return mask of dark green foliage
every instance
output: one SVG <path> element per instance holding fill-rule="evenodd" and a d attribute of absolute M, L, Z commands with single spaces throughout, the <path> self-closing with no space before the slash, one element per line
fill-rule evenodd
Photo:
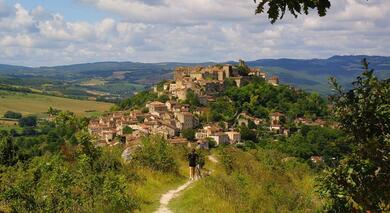
<path fill-rule="evenodd" d="M 347 155 L 340 161 L 340 165 L 335 168 L 327 170 L 320 180 L 320 191 L 323 196 L 328 199 L 327 207 L 329 211 L 340 212 L 363 211 L 382 212 L 386 212 L 390 210 L 390 155 L 390 84 L 389 80 L 379 80 L 375 77 L 373 70 L 369 70 L 367 60 L 362 61 L 364 72 L 353 84 L 352 90 L 344 92 L 334 79 L 332 81 L 336 93 L 332 98 L 334 105 L 334 112 L 336 120 L 340 123 L 340 128 L 348 134 L 347 142 L 355 145 L 351 154 Z"/>
<path fill-rule="evenodd" d="M 95 147 L 92 143 L 89 135 L 84 131 L 86 123 L 84 119 L 75 117 L 71 112 L 60 112 L 53 123 L 47 122 L 39 125 L 44 125 L 45 133 L 32 137 L 21 136 L 16 138 L 10 138 L 5 132 L 0 142 L 0 211 L 23 212 L 104 212 L 112 211 L 117 212 L 132 212 L 139 207 L 140 201 L 133 193 L 131 186 L 132 180 L 126 167 L 121 163 L 120 150 L 113 149 L 101 150 Z"/>
<path fill-rule="evenodd" d="M 237 87 L 237 86 L 236 82 L 232 79 L 225 79 L 224 82 L 224 88 L 225 90 L 229 90 L 229 89 Z"/>
<path fill-rule="evenodd" d="M 169 96 L 164 94 L 165 95 L 160 95 L 157 100 L 164 103 L 169 100 Z"/>
<path fill-rule="evenodd" d="M 344 141 L 344 134 L 339 130 L 325 127 L 315 126 L 302 126 L 300 131 L 293 133 L 290 137 L 286 138 L 282 138 L 277 142 L 267 144 L 266 147 L 270 148 L 274 148 L 279 150 L 292 156 L 299 157 L 303 159 L 308 159 L 314 155 L 318 156 L 322 156 L 326 162 L 330 165 L 334 164 L 333 157 L 338 159 L 351 151 L 351 146 Z"/>
<path fill-rule="evenodd" d="M 135 108 L 139 108 L 144 107 L 147 102 L 156 100 L 158 99 L 157 94 L 150 91 L 142 91 L 135 95 L 118 103 L 117 108 L 118 106 L 118 110 L 123 110 Z"/>
<path fill-rule="evenodd" d="M 123 129 L 123 134 L 132 134 L 134 130 L 130 127 L 129 126 L 125 126 Z"/>
<path fill-rule="evenodd" d="M 271 111 L 278 111 L 287 114 L 287 117 L 291 119 L 303 116 L 307 113 L 315 116 L 313 117 L 322 117 L 327 115 L 326 101 L 316 93 L 311 93 L 311 94 L 282 85 L 275 87 L 267 83 L 263 79 L 259 79 L 251 83 L 240 88 L 231 88 L 226 91 L 225 95 L 231 99 L 234 105 L 233 106 L 240 112 L 245 111 L 257 117 L 264 118 L 268 118 Z M 225 104 L 232 104 L 230 103 L 222 103 Z"/>
<path fill-rule="evenodd" d="M 15 146 L 13 141 L 11 137 L 2 137 L 2 139 L 0 141 L 0 165 L 10 166 L 14 165 L 17 161 L 17 146 Z"/>
<path fill-rule="evenodd" d="M 275 87 L 267 83 L 262 79 L 256 79 L 256 80 L 240 88 L 233 86 L 228 87 L 222 95 L 214 102 L 210 104 L 210 112 L 207 118 L 211 121 L 223 121 L 232 122 L 240 112 L 244 111 L 256 117 L 268 119 L 269 117 L 269 113 L 275 111 L 281 112 L 286 114 L 288 119 L 287 123 L 290 122 L 297 117 L 302 117 L 305 115 L 309 115 L 314 118 L 327 116 L 327 110 L 326 101 L 316 93 L 307 93 L 301 90 L 297 90 L 283 85 Z M 251 125 L 251 129 L 255 126 Z"/>
<path fill-rule="evenodd" d="M 143 108 L 142 108 L 141 112 L 144 113 L 149 113 L 149 108 L 145 107 Z"/>
<path fill-rule="evenodd" d="M 240 126 L 239 130 L 240 130 L 241 138 L 242 140 L 253 141 L 251 142 L 256 142 L 257 140 L 256 132 L 249 128 L 245 126 Z"/>
<path fill-rule="evenodd" d="M 250 70 L 249 69 L 247 66 L 238 66 L 237 69 L 238 69 L 238 73 L 242 76 L 248 76 Z"/>
<path fill-rule="evenodd" d="M 3 90 L 15 92 L 31 93 L 32 93 L 32 90 L 28 88 L 23 87 L 19 87 L 7 85 L 1 85 L 0 83 L 0 90 Z"/>
<path fill-rule="evenodd" d="M 22 114 L 18 112 L 8 111 L 4 113 L 4 118 L 16 119 L 20 119 L 22 116 Z"/>
<path fill-rule="evenodd" d="M 218 99 L 214 102 L 210 104 L 210 114 L 209 116 L 212 121 L 228 121 L 226 122 L 232 121 L 235 117 L 237 110 L 232 102 L 227 98 L 222 97 L 220 98 L 216 98 Z"/>
<path fill-rule="evenodd" d="M 38 117 L 30 115 L 32 116 L 29 116 L 23 117 L 19 119 L 19 126 L 22 127 L 35 127 L 37 124 L 37 118 Z"/>
<path fill-rule="evenodd" d="M 189 104 L 193 107 L 196 107 L 201 106 L 198 95 L 192 90 L 188 90 L 187 94 L 186 95 L 186 99 L 185 103 Z"/>
<path fill-rule="evenodd" d="M 196 131 L 193 129 L 187 129 L 182 131 L 182 136 L 188 140 L 190 141 L 194 141 L 195 137 L 195 135 Z"/>
<path fill-rule="evenodd" d="M 207 141 L 209 145 L 209 148 L 213 148 L 217 147 L 217 145 L 216 141 L 212 138 L 206 138 Z"/>
<path fill-rule="evenodd" d="M 47 114 L 50 116 L 53 116 L 58 115 L 61 111 L 61 110 L 53 108 L 54 107 L 49 107 L 48 112 L 47 110 Z"/>
<path fill-rule="evenodd" d="M 277 19 L 282 19 L 286 11 L 290 12 L 290 13 L 296 17 L 303 12 L 303 13 L 307 15 L 310 9 L 317 9 L 319 16 L 325 16 L 327 12 L 331 5 L 330 0 L 254 0 L 254 2 L 259 4 L 258 5 L 256 10 L 256 14 L 260 13 L 260 14 L 265 12 L 266 4 L 268 11 L 268 17 L 271 21 L 271 23 L 275 23 Z"/>
<path fill-rule="evenodd" d="M 171 148 L 166 140 L 158 136 L 154 136 L 152 137 L 146 137 L 142 139 L 142 144 L 139 148 L 135 154 L 134 158 L 139 164 L 139 165 L 148 167 L 154 170 L 165 172 L 171 172 L 178 173 L 178 165 L 175 159 L 172 147 Z"/>
<path fill-rule="evenodd" d="M 158 91 L 163 91 L 164 87 L 164 83 L 165 84 L 169 82 L 166 80 L 162 80 L 164 81 L 160 81 L 159 84 L 158 82 L 156 86 Z"/>
<path fill-rule="evenodd" d="M 25 136 L 32 136 L 36 135 L 37 132 L 35 131 L 34 127 L 27 126 L 23 128 L 22 134 Z"/>

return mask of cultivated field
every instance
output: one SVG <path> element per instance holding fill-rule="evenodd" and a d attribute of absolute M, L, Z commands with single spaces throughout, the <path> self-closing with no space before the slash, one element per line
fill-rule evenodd
<path fill-rule="evenodd" d="M 112 104 L 108 103 L 91 101 L 79 100 L 57 97 L 34 94 L 3 91 L 0 90 L 0 116 L 4 114 L 4 112 L 9 111 L 14 111 L 19 112 L 25 115 L 30 114 L 36 114 L 42 116 L 47 112 L 48 108 L 51 107 L 62 110 L 67 110 L 75 113 L 78 115 L 85 115 L 85 116 L 99 112 L 103 112 L 109 110 Z"/>

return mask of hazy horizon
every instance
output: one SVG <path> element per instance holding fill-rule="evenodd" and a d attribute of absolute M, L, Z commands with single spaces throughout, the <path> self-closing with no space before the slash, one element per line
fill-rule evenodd
<path fill-rule="evenodd" d="M 183 62 L 226 61 L 239 59 L 252 60 L 264 58 L 294 58 L 298 59 L 317 58 L 328 58 L 334 55 L 390 55 L 390 26 L 386 16 L 390 11 L 390 2 L 383 0 L 332 0 L 332 6 L 327 16 L 318 18 L 316 11 L 311 11 L 310 15 L 293 18 L 291 14 L 286 14 L 285 18 L 272 25 L 265 15 L 253 15 L 256 5 L 253 1 L 219 0 L 207 1 L 151 0 L 146 1 L 132 0 L 119 0 L 114 2 L 107 0 L 75 0 L 71 1 L 61 0 L 52 1 L 46 0 L 39 1 L 29 0 L 0 0 L 0 63 L 37 67 L 70 64 L 88 63 L 100 61 L 137 61 L 149 63 L 172 61 Z"/>
<path fill-rule="evenodd" d="M 231 62 L 233 61 L 238 63 L 238 59 L 233 60 L 232 58 L 232 60 L 222 61 L 201 61 L 197 62 L 191 61 L 159 61 L 155 62 L 133 61 L 117 61 L 113 60 L 109 61 L 110 60 L 104 61 L 92 61 L 76 63 L 63 64 L 43 65 L 34 66 L 32 65 L 8 64 L 0 62 L 0 65 L 15 66 L 19 66 L 32 68 L 49 67 L 59 67 L 64 66 L 81 65 L 85 64 L 106 63 L 136 63 L 149 64 L 147 63 L 154 64 L 175 63 L 193 64 L 204 63 L 222 63 Z M 259 59 L 248 60 L 240 58 L 242 60 L 247 61 L 268 60 L 278 60 L 282 59 L 297 60 L 326 60 L 336 56 L 347 57 L 351 56 L 355 57 L 359 56 L 378 57 L 390 57 L 390 55 L 332 55 L 332 56 L 321 58 L 295 58 L 291 57 L 269 58 L 257 58 Z"/>

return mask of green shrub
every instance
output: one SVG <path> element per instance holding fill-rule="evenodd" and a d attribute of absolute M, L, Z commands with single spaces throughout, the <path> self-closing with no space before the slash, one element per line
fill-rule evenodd
<path fill-rule="evenodd" d="M 195 137 L 195 133 L 196 133 L 194 129 L 187 129 L 182 131 L 182 136 L 188 140 L 190 141 L 194 141 Z"/>
<path fill-rule="evenodd" d="M 125 126 L 123 129 L 123 134 L 132 134 L 134 130 L 130 127 L 129 126 Z"/>
<path fill-rule="evenodd" d="M 19 126 L 22 127 L 35 127 L 37 124 L 37 117 L 35 116 L 25 116 L 27 117 L 23 117 L 19 119 Z"/>
<path fill-rule="evenodd" d="M 22 116 L 22 114 L 18 112 L 8 111 L 4 113 L 4 118 L 16 119 L 20 119 Z"/>
<path fill-rule="evenodd" d="M 136 152 L 134 158 L 141 166 L 145 166 L 150 168 L 154 170 L 165 172 L 173 172 L 178 173 L 178 165 L 176 161 L 172 147 L 170 147 L 167 141 L 161 137 L 157 136 L 151 136 L 149 137 L 144 137 L 142 140 L 142 144 Z"/>

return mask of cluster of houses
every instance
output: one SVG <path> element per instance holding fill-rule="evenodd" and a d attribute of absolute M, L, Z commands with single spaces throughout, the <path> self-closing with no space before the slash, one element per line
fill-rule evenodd
<path fill-rule="evenodd" d="M 210 140 L 215 141 L 216 145 L 225 144 L 235 144 L 241 142 L 241 134 L 233 129 L 235 127 L 244 125 L 250 127 L 252 123 L 257 126 L 260 125 L 269 125 L 269 131 L 286 136 L 290 135 L 290 130 L 284 126 L 285 122 L 285 115 L 279 112 L 271 113 L 269 123 L 265 120 L 251 116 L 246 113 L 238 114 L 235 123 L 229 128 L 228 124 L 223 129 L 220 124 L 208 124 L 200 128 L 198 116 L 208 109 L 204 107 L 198 107 L 190 111 L 190 105 L 182 103 L 186 100 L 189 90 L 193 91 L 199 97 L 199 102 L 203 105 L 207 105 L 208 102 L 213 101 L 216 95 L 224 90 L 225 84 L 225 80 L 229 79 L 240 87 L 246 82 L 253 80 L 254 76 L 266 79 L 271 84 L 275 86 L 279 86 L 279 79 L 275 76 L 267 79 L 267 75 L 258 68 L 248 68 L 242 60 L 239 66 L 225 65 L 219 65 L 204 67 L 180 67 L 175 70 L 174 75 L 174 80 L 154 88 L 155 92 L 161 95 L 163 94 L 168 96 L 169 100 L 164 103 L 157 101 L 147 103 L 143 110 L 137 110 L 121 112 L 114 112 L 90 121 L 88 128 L 90 133 L 96 137 L 99 145 L 113 145 L 121 143 L 131 144 L 137 142 L 142 136 L 152 134 L 158 134 L 169 140 L 173 144 L 187 144 L 189 141 L 182 137 L 183 130 L 194 129 L 196 142 L 201 147 L 208 148 Z M 303 124 L 308 125 L 318 125 L 323 126 L 326 122 L 319 119 L 312 121 L 303 118 L 299 118 L 294 121 L 297 125 Z M 242 74 L 240 68 L 245 67 L 248 73 Z"/>
<path fill-rule="evenodd" d="M 139 138 L 145 135 L 156 134 L 160 135 L 167 139 L 173 144 L 182 143 L 188 143 L 187 140 L 180 136 L 180 133 L 188 129 L 192 129 L 199 125 L 198 119 L 189 110 L 189 105 L 185 104 L 181 104 L 174 101 L 168 101 L 164 103 L 156 101 L 147 104 L 147 112 L 143 112 L 139 110 L 135 110 L 127 112 L 114 112 L 94 120 L 91 120 L 88 127 L 89 132 L 96 137 L 99 145 L 115 145 L 121 143 L 131 144 L 137 142 Z M 215 125 L 208 125 L 196 132 L 195 137 L 197 140 L 197 144 L 203 148 L 208 148 L 209 144 L 209 139 L 213 139 L 217 145 L 222 144 L 231 144 L 240 142 L 241 136 L 239 132 L 233 131 L 224 132 L 223 129 Z"/>
<path fill-rule="evenodd" d="M 198 121 L 194 115 L 189 110 L 189 105 L 185 104 L 181 104 L 174 101 L 168 101 L 165 103 L 155 101 L 147 104 L 146 106 L 147 110 L 135 110 L 127 112 L 115 112 L 91 121 L 90 122 L 88 128 L 90 133 L 98 138 L 101 144 L 113 144 L 118 143 L 118 140 L 127 143 L 137 140 L 145 134 L 158 134 L 168 139 L 172 139 L 178 137 L 180 132 L 187 129 L 191 129 L 198 125 Z"/>

